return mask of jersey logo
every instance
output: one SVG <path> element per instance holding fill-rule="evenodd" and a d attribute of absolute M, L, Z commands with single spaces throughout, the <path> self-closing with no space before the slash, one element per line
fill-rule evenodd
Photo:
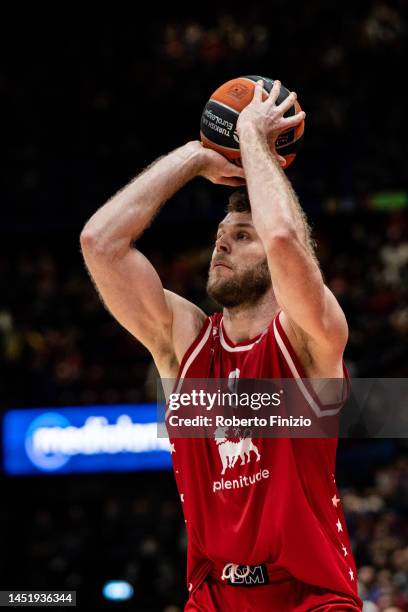
<path fill-rule="evenodd" d="M 233 468 L 239 457 L 241 460 L 240 466 L 250 462 L 251 458 L 251 451 L 256 455 L 256 461 L 260 461 L 260 454 L 257 447 L 253 443 L 251 437 L 240 437 L 238 443 L 227 438 L 226 435 L 227 428 L 218 427 L 215 431 L 214 437 L 217 445 L 222 465 L 222 469 L 221 474 L 224 475 L 227 468 Z"/>
<path fill-rule="evenodd" d="M 234 581 L 229 579 L 228 583 L 233 586 L 241 586 L 250 587 L 255 586 L 264 585 L 269 583 L 269 579 L 267 569 L 265 565 L 261 564 L 262 565 L 250 566 L 238 566 L 240 571 L 236 573 L 234 577 Z"/>

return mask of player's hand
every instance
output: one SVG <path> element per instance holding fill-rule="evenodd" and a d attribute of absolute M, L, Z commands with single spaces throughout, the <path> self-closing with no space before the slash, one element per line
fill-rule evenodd
<path fill-rule="evenodd" d="M 199 155 L 198 175 L 203 177 L 216 184 L 231 186 L 238 186 L 245 185 L 245 174 L 243 168 L 240 167 L 228 161 L 225 157 L 211 149 L 203 147 L 199 142 L 201 148 Z"/>
<path fill-rule="evenodd" d="M 294 104 L 297 97 L 296 93 L 292 92 L 278 105 L 276 104 L 280 91 L 281 85 L 280 81 L 275 80 L 273 86 L 269 95 L 264 102 L 262 99 L 264 81 L 260 80 L 255 84 L 253 99 L 241 112 L 238 118 L 237 125 L 237 131 L 241 141 L 246 139 L 247 128 L 252 128 L 266 139 L 281 164 L 284 159 L 276 153 L 274 145 L 279 135 L 287 130 L 300 124 L 305 119 L 305 112 L 301 111 L 290 117 L 285 118 L 284 115 Z"/>

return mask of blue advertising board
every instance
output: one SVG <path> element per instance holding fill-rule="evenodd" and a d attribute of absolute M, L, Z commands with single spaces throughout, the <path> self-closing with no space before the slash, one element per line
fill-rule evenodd
<path fill-rule="evenodd" d="M 8 410 L 5 414 L 3 421 L 3 464 L 5 473 L 10 475 L 53 474 L 168 469 L 171 467 L 170 447 L 169 439 L 157 437 L 157 408 L 155 404 L 128 404 L 120 405 Z"/>

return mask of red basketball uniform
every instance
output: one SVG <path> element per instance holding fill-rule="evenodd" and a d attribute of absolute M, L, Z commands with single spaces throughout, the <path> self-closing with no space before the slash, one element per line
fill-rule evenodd
<path fill-rule="evenodd" d="M 252 440 L 246 462 L 236 461 L 233 466 L 223 465 L 221 444 L 214 438 L 171 438 L 172 459 L 178 490 L 181 498 L 188 538 L 187 561 L 187 583 L 190 595 L 186 610 L 264 610 L 282 612 L 296 610 L 361 610 L 362 603 L 357 594 L 356 570 L 340 500 L 334 479 L 337 438 L 257 438 Z M 235 343 L 229 340 L 223 326 L 221 313 L 216 313 L 206 319 L 199 334 L 184 356 L 178 374 L 179 388 L 184 378 L 211 378 L 228 379 L 232 373 L 242 379 L 294 378 L 307 408 L 322 417 L 327 409 L 301 379 L 307 377 L 281 325 L 278 314 L 264 332 L 250 341 Z M 251 588 L 227 584 L 221 578 L 224 568 L 231 569 L 232 564 L 253 566 L 268 564 L 269 583 Z"/>

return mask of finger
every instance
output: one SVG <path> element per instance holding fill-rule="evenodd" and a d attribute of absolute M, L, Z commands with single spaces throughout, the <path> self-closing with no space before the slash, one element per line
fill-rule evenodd
<path fill-rule="evenodd" d="M 254 94 L 253 99 L 257 101 L 262 101 L 262 96 L 264 83 L 262 79 L 261 79 L 256 82 L 254 90 Z"/>
<path fill-rule="evenodd" d="M 281 113 L 282 115 L 293 106 L 297 98 L 297 96 L 296 92 L 291 92 L 277 107 Z"/>
<path fill-rule="evenodd" d="M 242 186 L 246 184 L 246 181 L 243 179 L 231 177 L 223 177 L 216 183 L 224 185 L 235 187 Z"/>
<path fill-rule="evenodd" d="M 281 167 L 284 168 L 286 167 L 286 164 L 287 162 L 285 158 L 277 154 L 277 158 L 279 162 Z"/>
<path fill-rule="evenodd" d="M 282 128 L 286 131 L 288 129 L 292 127 L 294 127 L 298 125 L 305 119 L 306 115 L 305 111 L 301 111 L 290 117 L 286 118 L 282 118 L 281 123 Z"/>
<path fill-rule="evenodd" d="M 273 103 L 274 104 L 279 96 L 281 86 L 281 82 L 279 80 L 275 80 L 273 84 L 273 86 L 269 95 L 268 101 Z"/>

